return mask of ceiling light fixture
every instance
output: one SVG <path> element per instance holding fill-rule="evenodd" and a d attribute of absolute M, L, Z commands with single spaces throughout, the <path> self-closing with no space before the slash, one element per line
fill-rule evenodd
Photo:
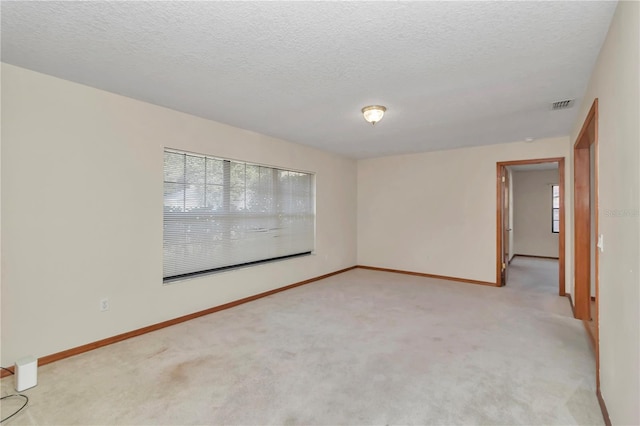
<path fill-rule="evenodd" d="M 373 125 L 374 125 L 382 119 L 386 110 L 386 106 L 376 105 L 367 106 L 361 109 L 365 120 Z"/>

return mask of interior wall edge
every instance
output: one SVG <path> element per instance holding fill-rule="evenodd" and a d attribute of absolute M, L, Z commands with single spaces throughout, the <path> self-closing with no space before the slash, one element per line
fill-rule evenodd
<path fill-rule="evenodd" d="M 612 426 L 607 407 L 603 397 L 600 391 L 601 390 L 597 390 L 597 396 L 601 411 L 602 411 L 603 419 L 604 421 L 606 426 Z"/>
<path fill-rule="evenodd" d="M 377 271 L 395 273 L 417 276 L 429 278 L 439 279 L 458 282 L 481 285 L 495 287 L 499 286 L 494 282 L 483 281 L 456 277 L 432 274 L 427 273 L 394 269 L 378 267 L 363 265 L 357 265 L 357 268 Z"/>
<path fill-rule="evenodd" d="M 529 254 L 519 253 L 517 253 L 512 256 L 514 257 L 518 256 L 521 257 L 537 258 L 542 259 L 549 259 L 558 260 L 559 258 L 560 257 L 548 256 L 544 256 Z"/>
<path fill-rule="evenodd" d="M 566 298 L 567 296 L 572 312 L 574 318 L 575 316 L 575 310 L 573 300 L 571 295 L 572 294 L 567 292 L 565 295 Z"/>

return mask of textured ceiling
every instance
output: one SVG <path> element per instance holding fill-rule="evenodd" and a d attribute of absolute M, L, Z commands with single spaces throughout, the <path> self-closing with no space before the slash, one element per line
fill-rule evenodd
<path fill-rule="evenodd" d="M 1 2 L 2 61 L 210 119 L 357 158 L 516 141 L 528 137 L 539 138 L 569 134 L 576 117 L 576 108 L 552 112 L 549 103 L 558 100 L 579 98 L 583 93 L 615 8 L 615 2 L 149 2 Z M 364 121 L 360 113 L 362 106 L 379 103 L 388 106 L 386 117 L 374 127 Z"/>

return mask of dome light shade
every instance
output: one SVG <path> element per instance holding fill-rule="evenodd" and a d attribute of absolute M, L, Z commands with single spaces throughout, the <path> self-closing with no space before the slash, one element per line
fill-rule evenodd
<path fill-rule="evenodd" d="M 373 105 L 362 108 L 362 112 L 365 120 L 373 125 L 374 125 L 382 119 L 384 114 L 386 110 L 386 107 L 379 105 Z"/>

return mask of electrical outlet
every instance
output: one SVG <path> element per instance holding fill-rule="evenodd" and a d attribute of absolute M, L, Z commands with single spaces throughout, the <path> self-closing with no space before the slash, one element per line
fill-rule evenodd
<path fill-rule="evenodd" d="M 99 301 L 99 310 L 101 311 L 105 311 L 109 310 L 109 300 L 108 298 L 104 298 Z"/>

